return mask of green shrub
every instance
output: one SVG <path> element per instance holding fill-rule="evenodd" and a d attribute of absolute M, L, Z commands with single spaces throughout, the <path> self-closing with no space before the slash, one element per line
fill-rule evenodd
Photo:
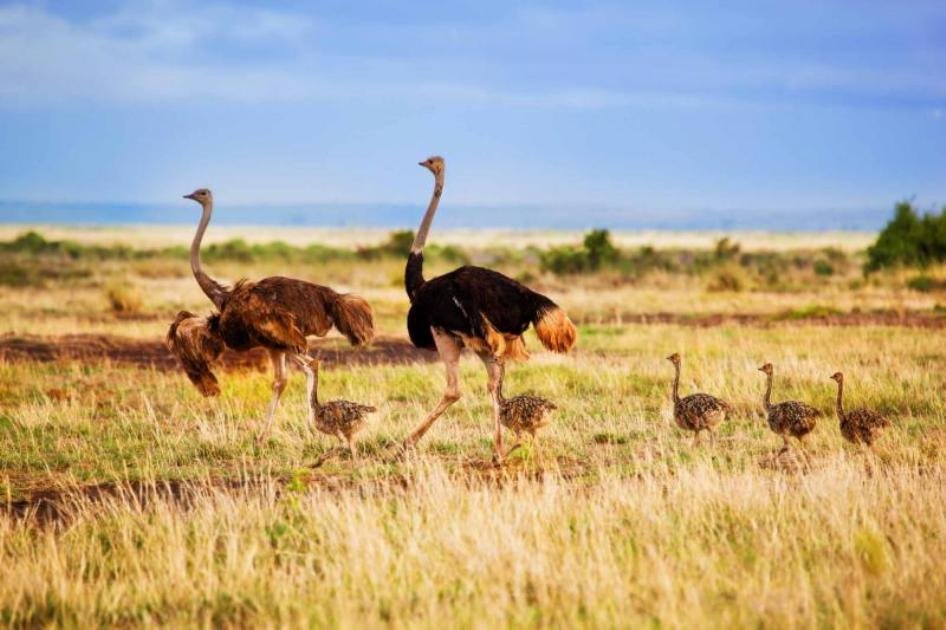
<path fill-rule="evenodd" d="M 841 314 L 841 311 L 836 308 L 829 306 L 816 304 L 812 304 L 807 306 L 796 308 L 785 312 L 778 315 L 775 319 L 784 320 L 795 320 L 818 319 Z"/>
<path fill-rule="evenodd" d="M 381 246 L 381 249 L 394 256 L 401 257 L 406 257 L 410 251 L 415 237 L 414 230 L 398 230 L 390 233 L 388 242 Z"/>
<path fill-rule="evenodd" d="M 0 260 L 0 285 L 11 287 L 18 287 L 37 286 L 43 284 L 27 268 L 14 261 Z"/>
<path fill-rule="evenodd" d="M 566 245 L 553 247 L 540 254 L 541 267 L 545 270 L 560 275 L 573 274 L 599 270 L 604 267 L 613 266 L 620 261 L 620 251 L 613 245 L 609 231 L 605 229 L 594 229 L 586 234 L 580 247 Z"/>
<path fill-rule="evenodd" d="M 565 245 L 553 247 L 542 253 L 540 259 L 542 269 L 558 275 L 564 275 L 580 273 L 588 270 L 588 264 L 587 255 L 583 248 Z"/>
<path fill-rule="evenodd" d="M 744 269 L 734 264 L 728 264 L 715 271 L 711 276 L 706 288 L 711 291 L 722 292 L 740 292 L 745 290 L 748 285 L 748 277 Z"/>
<path fill-rule="evenodd" d="M 946 260 L 946 207 L 938 214 L 924 214 L 921 218 L 910 202 L 904 201 L 896 204 L 894 217 L 883 229 L 874 245 L 870 246 L 867 251 L 868 259 L 864 269 L 869 272 L 897 265 L 924 267 L 935 262 Z"/>
<path fill-rule="evenodd" d="M 946 289 L 946 280 L 938 279 L 925 274 L 921 274 L 910 278 L 907 282 L 907 287 L 913 290 L 924 293 Z"/>
<path fill-rule="evenodd" d="M 728 237 L 724 237 L 716 242 L 714 249 L 714 255 L 716 259 L 722 261 L 734 259 L 739 254 L 741 247 L 739 243 L 733 241 Z"/>
<path fill-rule="evenodd" d="M 12 252 L 31 253 L 38 253 L 50 249 L 52 244 L 45 239 L 42 235 L 34 231 L 29 231 L 19 236 L 8 244 L 7 250 Z"/>
<path fill-rule="evenodd" d="M 588 268 L 595 271 L 605 265 L 612 265 L 619 257 L 619 252 L 611 241 L 610 232 L 605 229 L 594 229 L 585 236 L 583 243 L 584 250 L 586 254 Z"/>
<path fill-rule="evenodd" d="M 835 271 L 833 266 L 828 262 L 824 260 L 817 260 L 814 264 L 813 269 L 815 274 L 821 276 L 829 276 L 833 275 Z"/>

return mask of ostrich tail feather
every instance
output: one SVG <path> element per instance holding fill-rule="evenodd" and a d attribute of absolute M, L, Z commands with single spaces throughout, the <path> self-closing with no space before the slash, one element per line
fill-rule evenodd
<path fill-rule="evenodd" d="M 574 345 L 577 339 L 577 329 L 564 311 L 559 306 L 553 306 L 539 311 L 534 324 L 537 335 L 544 346 L 551 351 L 559 353 L 567 353 Z"/>
<path fill-rule="evenodd" d="M 374 326 L 372 310 L 368 302 L 359 296 L 349 294 L 339 295 L 331 307 L 335 326 L 348 340 L 353 345 L 363 345 L 369 343 L 374 337 Z"/>

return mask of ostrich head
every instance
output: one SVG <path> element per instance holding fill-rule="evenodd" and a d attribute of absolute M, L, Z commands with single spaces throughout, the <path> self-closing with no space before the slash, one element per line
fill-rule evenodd
<path fill-rule="evenodd" d="M 439 156 L 432 156 L 418 163 L 419 165 L 424 167 L 431 171 L 435 176 L 441 174 L 444 169 L 445 163 L 443 158 Z"/>
<path fill-rule="evenodd" d="M 200 188 L 189 194 L 183 196 L 183 198 L 193 200 L 199 203 L 203 206 L 205 206 L 213 201 L 213 196 L 211 190 L 204 188 Z"/>
<path fill-rule="evenodd" d="M 835 372 L 830 378 L 838 383 L 842 383 L 844 379 L 843 373 L 839 372 Z"/>
<path fill-rule="evenodd" d="M 666 359 L 675 365 L 680 365 L 681 361 L 681 357 L 678 353 L 674 353 L 666 357 Z"/>
<path fill-rule="evenodd" d="M 200 317 L 188 311 L 180 311 L 170 326 L 166 339 L 167 348 L 177 359 L 190 380 L 204 396 L 215 396 L 219 394 L 220 389 L 216 378 L 210 369 L 211 363 L 218 358 L 224 349 L 224 343 L 216 329 L 216 315 L 210 318 Z"/>
<path fill-rule="evenodd" d="M 773 367 L 771 363 L 765 363 L 765 364 L 758 368 L 758 370 L 770 376 L 773 372 Z"/>

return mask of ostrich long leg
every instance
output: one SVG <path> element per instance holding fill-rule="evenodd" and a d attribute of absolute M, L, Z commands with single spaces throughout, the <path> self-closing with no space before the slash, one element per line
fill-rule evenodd
<path fill-rule="evenodd" d="M 263 427 L 257 437 L 257 441 L 260 445 L 268 435 L 271 428 L 279 401 L 287 383 L 285 353 L 277 351 L 270 351 L 270 356 L 274 371 L 273 392 L 266 419 Z"/>
<path fill-rule="evenodd" d="M 502 428 L 500 420 L 500 393 L 499 389 L 503 374 L 504 368 L 503 362 L 490 355 L 482 354 L 480 356 L 486 366 L 488 377 L 488 389 L 492 405 L 492 412 L 494 424 L 494 432 L 493 459 L 495 463 L 501 463 L 504 457 L 502 446 Z"/>
<path fill-rule="evenodd" d="M 457 341 L 451 336 L 433 329 L 433 336 L 439 354 L 446 368 L 446 388 L 439 403 L 423 422 L 419 424 L 405 441 L 404 447 L 412 447 L 417 443 L 446 409 L 460 398 L 459 381 L 459 362 L 461 347 Z"/>

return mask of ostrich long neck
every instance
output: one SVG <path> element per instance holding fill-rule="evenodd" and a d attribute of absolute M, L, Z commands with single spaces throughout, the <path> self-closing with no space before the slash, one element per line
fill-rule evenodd
<path fill-rule="evenodd" d="M 844 414 L 843 409 L 843 401 L 842 403 L 843 395 L 843 380 L 838 382 L 838 391 L 836 404 L 836 408 L 839 418 L 843 418 Z"/>
<path fill-rule="evenodd" d="M 444 168 L 442 167 L 435 175 L 435 183 L 431 199 L 425 214 L 419 227 L 411 248 L 411 253 L 416 254 L 420 254 L 424 248 L 428 234 L 442 194 L 444 182 Z"/>
<path fill-rule="evenodd" d="M 441 197 L 444 181 L 444 171 L 442 167 L 435 175 L 435 185 L 429 205 L 419 227 L 410 251 L 405 269 L 405 288 L 409 298 L 413 302 L 416 293 L 425 282 L 423 274 L 423 249 L 435 214 Z"/>
<path fill-rule="evenodd" d="M 203 236 L 210 221 L 212 212 L 212 203 L 203 204 L 202 215 L 190 249 L 190 260 L 192 271 L 196 280 L 203 291 L 219 310 L 225 301 L 227 293 L 222 285 L 208 276 L 202 269 L 200 258 L 200 248 Z"/>
<path fill-rule="evenodd" d="M 678 403 L 680 399 L 678 392 L 681 368 L 679 363 L 674 363 L 675 371 L 675 377 L 673 382 L 672 395 L 672 399 L 674 403 Z"/>
<path fill-rule="evenodd" d="M 772 389 L 773 377 L 772 373 L 767 373 L 767 381 L 766 390 L 764 396 L 764 408 L 768 411 L 771 407 L 770 398 Z"/>

